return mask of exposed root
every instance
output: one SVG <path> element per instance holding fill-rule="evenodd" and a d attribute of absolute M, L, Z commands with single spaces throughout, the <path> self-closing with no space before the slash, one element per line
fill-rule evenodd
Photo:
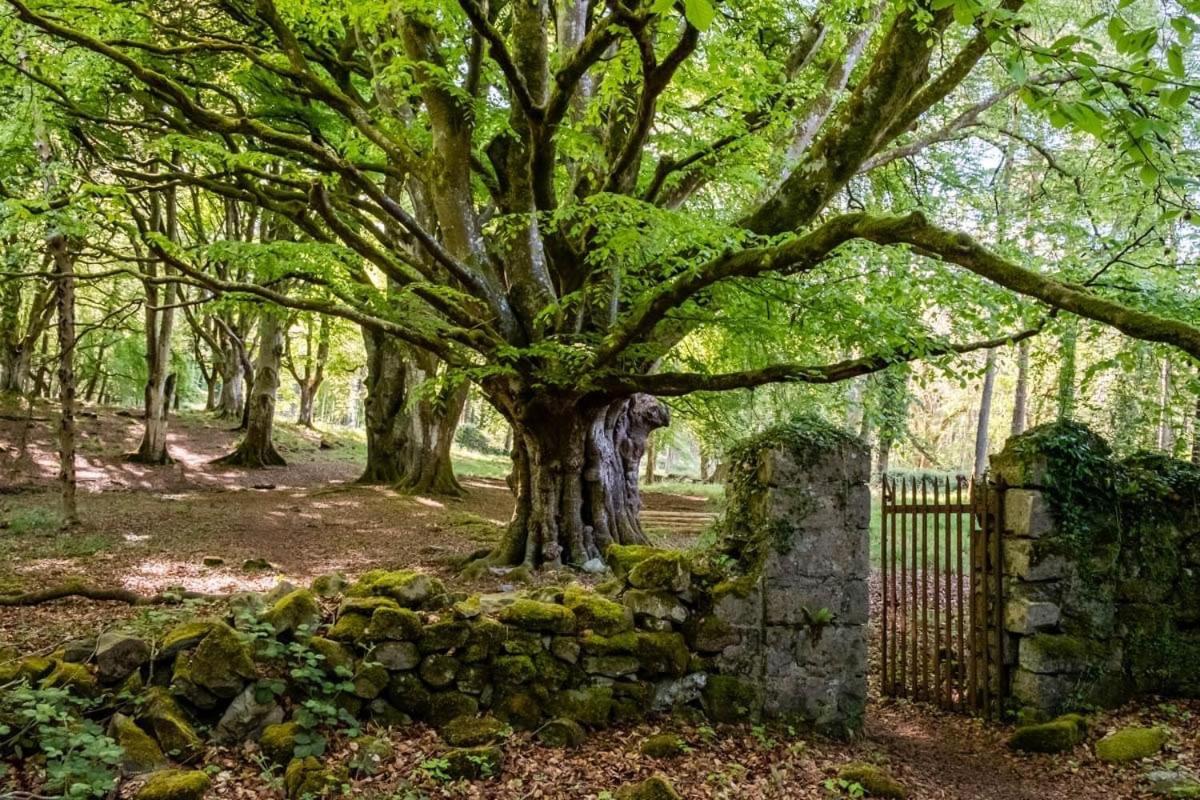
<path fill-rule="evenodd" d="M 72 597 L 80 597 L 91 600 L 120 602 L 132 605 L 152 605 L 175 604 L 185 599 L 222 599 L 228 595 L 214 595 L 187 591 L 165 592 L 153 595 L 143 595 L 123 588 L 94 586 L 78 583 L 70 583 L 34 591 L 8 595 L 0 595 L 0 607 L 32 606 Z"/>

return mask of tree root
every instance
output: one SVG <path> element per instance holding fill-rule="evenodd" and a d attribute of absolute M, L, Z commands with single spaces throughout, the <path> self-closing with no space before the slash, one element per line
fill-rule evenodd
<path fill-rule="evenodd" d="M 91 600 L 120 602 L 132 605 L 153 605 L 176 604 L 185 599 L 223 599 L 229 595 L 216 595 L 186 591 L 173 592 L 169 591 L 153 595 L 144 595 L 125 589 L 113 587 L 100 587 L 77 583 L 68 583 L 39 590 L 9 595 L 0 595 L 0 607 L 32 606 L 72 597 L 80 597 Z"/>

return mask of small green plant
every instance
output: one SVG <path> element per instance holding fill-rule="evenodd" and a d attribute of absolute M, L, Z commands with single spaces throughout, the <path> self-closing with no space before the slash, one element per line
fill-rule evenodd
<path fill-rule="evenodd" d="M 428 778 L 438 782 L 449 782 L 451 779 L 449 772 L 450 764 L 446 758 L 440 757 L 423 760 L 417 768 Z"/>
<path fill-rule="evenodd" d="M 777 745 L 777 741 L 770 735 L 765 726 L 761 725 L 753 725 L 751 728 L 751 734 L 762 749 L 772 749 Z"/>
<path fill-rule="evenodd" d="M 478 775 L 483 778 L 491 777 L 494 773 L 494 765 L 493 761 L 485 756 L 479 755 L 466 755 L 467 760 L 477 768 Z"/>
<path fill-rule="evenodd" d="M 62 520 L 60 514 L 55 511 L 44 508 L 33 507 L 12 510 L 5 518 L 3 527 L 13 536 L 22 536 L 32 533 L 48 533 L 58 531 L 61 527 Z"/>
<path fill-rule="evenodd" d="M 859 783 L 840 778 L 829 778 L 824 781 L 822 785 L 831 795 L 846 796 L 852 798 L 862 798 L 866 796 L 866 792 L 863 786 Z"/>
<path fill-rule="evenodd" d="M 0 701 L 0 732 L 0 752 L 10 752 L 21 758 L 37 753 L 45 756 L 46 792 L 74 800 L 106 796 L 114 789 L 123 752 L 122 748 L 104 733 L 100 726 L 85 716 L 93 704 L 60 688 L 34 688 L 24 681 L 7 688 Z"/>

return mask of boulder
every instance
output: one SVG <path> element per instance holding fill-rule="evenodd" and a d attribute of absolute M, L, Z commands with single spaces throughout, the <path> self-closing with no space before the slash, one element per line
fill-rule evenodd
<path fill-rule="evenodd" d="M 250 684 L 236 697 L 223 714 L 213 732 L 213 737 L 218 743 L 233 744 L 250 739 L 257 739 L 267 726 L 282 723 L 285 714 L 271 691 L 255 684 Z"/>
<path fill-rule="evenodd" d="M 288 763 L 293 759 L 295 747 L 302 729 L 299 723 L 292 721 L 268 725 L 263 730 L 259 740 L 259 746 L 264 756 L 274 764 L 282 765 Z"/>
<path fill-rule="evenodd" d="M 646 620 L 657 620 L 676 623 L 684 623 L 688 617 L 688 608 L 671 592 L 631 589 L 622 596 L 622 602 L 639 622 Z"/>
<path fill-rule="evenodd" d="M 1096 755 L 1101 761 L 1113 763 L 1122 763 L 1134 761 L 1156 755 L 1165 745 L 1169 739 L 1169 732 L 1163 727 L 1128 727 L 1108 734 L 1096 742 L 1095 749 Z"/>
<path fill-rule="evenodd" d="M 428 723 L 438 728 L 444 726 L 457 717 L 466 716 L 473 716 L 479 712 L 479 702 L 475 698 L 457 691 L 433 692 L 430 697 L 430 710 L 427 716 Z"/>
<path fill-rule="evenodd" d="M 385 641 L 375 646 L 370 652 L 368 657 L 390 671 L 399 671 L 410 670 L 416 667 L 421 661 L 421 656 L 417 646 L 414 642 L 394 641 Z"/>
<path fill-rule="evenodd" d="M 1008 746 L 1012 749 L 1024 752 L 1045 753 L 1056 753 L 1071 750 L 1082 741 L 1086 735 L 1087 728 L 1085 720 L 1077 714 L 1067 714 L 1045 723 L 1026 726 L 1017 729 L 1008 740 Z"/>
<path fill-rule="evenodd" d="M 373 570 L 366 573 L 347 590 L 347 595 L 354 597 L 387 597 L 408 608 L 422 608 L 435 597 L 445 594 L 444 584 L 437 578 L 421 572 Z"/>
<path fill-rule="evenodd" d="M 662 551 L 641 560 L 631 567 L 626 577 L 630 585 L 638 589 L 667 591 L 677 593 L 687 591 L 691 583 L 691 573 L 688 559 L 683 553 L 675 551 Z"/>
<path fill-rule="evenodd" d="M 654 775 L 640 782 L 628 784 L 619 787 L 613 795 L 614 800 L 683 800 L 666 777 L 661 775 Z"/>
<path fill-rule="evenodd" d="M 163 687 L 152 687 L 147 693 L 140 713 L 137 718 L 153 735 L 162 749 L 166 754 L 179 759 L 188 759 L 199 753 L 203 748 L 203 742 L 172 696 Z"/>
<path fill-rule="evenodd" d="M 296 589 L 275 601 L 262 615 L 263 620 L 272 626 L 277 635 L 292 635 L 302 628 L 311 630 L 319 623 L 321 616 L 321 609 L 315 594 L 308 589 Z"/>
<path fill-rule="evenodd" d="M 545 723 L 537 732 L 538 739 L 546 746 L 563 748 L 570 747 L 577 747 L 585 741 L 586 733 L 582 726 L 574 720 L 563 718 L 556 718 Z"/>
<path fill-rule="evenodd" d="M 422 636 L 422 625 L 420 617 L 413 610 L 398 607 L 394 608 L 385 606 L 376 609 L 371 616 L 370 621 L 363 634 L 363 638 L 370 641 L 390 640 L 395 641 L 415 641 Z"/>
<path fill-rule="evenodd" d="M 504 739 L 510 729 L 506 724 L 491 716 L 478 717 L 470 716 L 461 716 L 453 719 L 444 725 L 439 732 L 445 742 L 453 747 L 471 747 L 494 744 Z"/>
<path fill-rule="evenodd" d="M 1160 769 L 1152 771 L 1146 774 L 1145 779 L 1149 786 L 1150 792 L 1156 796 L 1186 800 L 1193 800 L 1200 797 L 1200 781 L 1189 773 L 1179 770 Z"/>
<path fill-rule="evenodd" d="M 897 800 L 905 800 L 908 795 L 907 790 L 890 773 L 878 766 L 866 763 L 856 762 L 841 767 L 838 771 L 838 778 L 861 787 L 865 795 L 869 797 L 890 798 Z"/>
<path fill-rule="evenodd" d="M 631 630 L 633 626 L 633 615 L 631 610 L 605 597 L 577 585 L 571 585 L 564 591 L 563 606 L 573 612 L 581 629 L 590 629 L 601 635 L 610 636 Z"/>
<path fill-rule="evenodd" d="M 218 623 L 211 620 L 199 620 L 181 624 L 168 632 L 164 637 L 158 648 L 157 657 L 161 659 L 168 659 L 183 651 L 196 647 L 200 642 Z"/>
<path fill-rule="evenodd" d="M 290 800 L 300 800 L 300 798 L 318 798 L 330 796 L 337 793 L 346 779 L 336 771 L 325 766 L 316 757 L 308 756 L 304 758 L 293 758 L 285 770 L 283 779 L 285 795 Z"/>
<path fill-rule="evenodd" d="M 211 780 L 205 772 L 197 770 L 167 769 L 151 774 L 143 785 L 133 796 L 135 800 L 200 800 L 211 786 Z"/>
<path fill-rule="evenodd" d="M 575 614 L 569 609 L 563 606 L 529 599 L 520 599 L 500 610 L 498 617 L 501 622 L 525 630 L 557 634 L 567 634 L 575 631 L 577 623 Z"/>
<path fill-rule="evenodd" d="M 105 632 L 98 637 L 95 647 L 95 660 L 98 679 L 105 684 L 115 684 L 124 680 L 150 660 L 151 649 L 148 643 L 138 637 L 118 632 Z"/>
<path fill-rule="evenodd" d="M 607 725 L 609 721 L 613 704 L 613 689 L 607 686 L 594 686 L 575 689 L 563 690 L 554 695 L 550 703 L 556 716 L 567 718 L 584 725 L 597 727 Z"/>
<path fill-rule="evenodd" d="M 367 662 L 360 665 L 352 679 L 354 695 L 365 700 L 371 700 L 382 694 L 389 684 L 390 676 L 386 668 L 379 664 Z"/>
<path fill-rule="evenodd" d="M 418 647 L 422 653 L 445 652 L 462 647 L 469 641 L 471 634 L 471 629 L 467 623 L 456 620 L 446 620 L 433 623 L 424 627 L 418 642 Z"/>
<path fill-rule="evenodd" d="M 200 709 L 214 709 L 236 697 L 256 674 L 249 647 L 231 627 L 217 622 L 193 650 L 184 652 L 176 658 L 172 680 L 172 689 Z"/>
<path fill-rule="evenodd" d="M 646 738 L 639 746 L 639 752 L 643 755 L 655 758 L 672 758 L 685 754 L 689 749 L 685 741 L 675 734 L 663 733 Z"/>
<path fill-rule="evenodd" d="M 470 780 L 493 777 L 501 772 L 503 761 L 503 751 L 498 746 L 483 746 L 481 747 L 459 748 L 448 751 L 444 756 L 448 764 L 446 771 L 448 776 L 453 780 L 465 779 Z"/>
<path fill-rule="evenodd" d="M 151 772 L 166 766 L 167 760 L 157 742 L 131 719 L 123 714 L 115 713 L 109 723 L 108 734 L 122 749 L 121 768 L 122 773 L 127 775 Z"/>
<path fill-rule="evenodd" d="M 62 646 L 61 655 L 61 660 L 73 663 L 85 663 L 91 660 L 96 650 L 97 641 L 96 637 L 81 637 L 67 642 Z"/>
<path fill-rule="evenodd" d="M 100 689 L 97 679 L 88 668 L 83 664 L 60 661 L 55 661 L 52 671 L 42 679 L 41 685 L 46 688 L 56 688 L 67 689 L 83 697 L 94 697 L 99 693 Z"/>
<path fill-rule="evenodd" d="M 331 598 L 343 593 L 350 584 L 346 577 L 340 571 L 319 576 L 313 579 L 310 585 L 310 590 L 320 598 Z"/>

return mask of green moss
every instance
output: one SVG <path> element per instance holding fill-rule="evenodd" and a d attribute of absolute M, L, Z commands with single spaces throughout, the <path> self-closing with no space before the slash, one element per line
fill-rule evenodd
<path fill-rule="evenodd" d="M 452 611 L 457 619 L 464 620 L 476 619 L 482 615 L 483 608 L 479 595 L 472 595 L 456 602 L 452 606 Z"/>
<path fill-rule="evenodd" d="M 312 629 L 320 621 L 321 610 L 315 594 L 306 589 L 298 589 L 283 596 L 261 615 L 263 620 L 272 625 L 277 635 L 292 634 L 301 628 Z"/>
<path fill-rule="evenodd" d="M 473 716 L 479 712 L 479 703 L 475 698 L 457 691 L 443 691 L 430 694 L 430 710 L 427 716 L 428 722 L 437 728 L 445 725 L 455 718 L 465 716 Z"/>
<path fill-rule="evenodd" d="M 1083 740 L 1086 735 L 1086 724 L 1080 716 L 1071 714 L 1059 717 L 1049 722 L 1018 728 L 1008 740 L 1008 746 L 1012 749 L 1024 752 L 1045 753 L 1056 753 L 1071 750 Z"/>
<path fill-rule="evenodd" d="M 690 618 L 684 628 L 685 635 L 691 648 L 702 653 L 718 653 L 730 646 L 737 644 L 740 640 L 740 635 L 731 625 L 715 615 L 710 615 L 701 617 L 694 616 Z"/>
<path fill-rule="evenodd" d="M 611 714 L 613 702 L 613 689 L 607 686 L 594 686 L 561 691 L 553 696 L 551 705 L 555 715 L 573 720 L 582 724 L 597 727 L 607 725 Z"/>
<path fill-rule="evenodd" d="M 62 661 L 58 661 L 51 672 L 42 679 L 42 686 L 49 688 L 57 688 L 68 689 L 75 693 L 85 697 L 91 697 L 99 694 L 99 687 L 97 679 L 85 665 Z"/>
<path fill-rule="evenodd" d="M 339 792 L 344 778 L 336 772 L 326 767 L 315 757 L 309 756 L 302 759 L 293 759 L 286 768 L 283 781 L 286 797 L 290 800 L 298 800 L 302 798 L 316 798 L 327 797 Z"/>
<path fill-rule="evenodd" d="M 471 663 L 486 660 L 494 656 L 500 649 L 503 642 L 508 637 L 509 629 L 497 621 L 489 617 L 482 617 L 471 622 L 468 629 L 468 638 L 459 656 L 465 663 Z"/>
<path fill-rule="evenodd" d="M 527 630 L 559 634 L 571 633 L 576 629 L 577 621 L 574 613 L 564 606 L 527 599 L 520 599 L 501 609 L 498 618 L 503 623 Z"/>
<path fill-rule="evenodd" d="M 393 608 L 384 606 L 376 609 L 371 616 L 370 622 L 364 632 L 363 638 L 370 641 L 390 640 L 399 641 L 415 641 L 422 635 L 422 625 L 420 617 L 411 610 L 403 608 Z"/>
<path fill-rule="evenodd" d="M 647 738 L 639 745 L 639 753 L 654 758 L 672 758 L 685 754 L 688 749 L 685 741 L 676 735 L 668 733 L 662 733 Z"/>
<path fill-rule="evenodd" d="M 422 572 L 374 570 L 366 573 L 346 591 L 348 595 L 354 597 L 374 596 L 391 598 L 404 607 L 419 608 L 426 606 L 433 598 L 445 594 L 444 584 L 437 578 Z"/>
<path fill-rule="evenodd" d="M 678 633 L 658 632 L 638 632 L 635 654 L 641 665 L 641 673 L 648 675 L 662 675 L 681 676 L 685 674 L 690 660 L 690 654 L 682 635 Z"/>
<path fill-rule="evenodd" d="M 446 771 L 450 778 L 458 780 L 475 780 L 493 777 L 499 774 L 503 765 L 503 751 L 497 746 L 486 746 L 482 747 L 461 748 L 448 751 L 444 756 L 448 764 Z"/>
<path fill-rule="evenodd" d="M 503 686 L 514 686 L 526 683 L 534 678 L 538 674 L 532 659 L 529 655 L 513 655 L 509 656 L 498 656 L 493 663 L 493 676 L 497 684 Z"/>
<path fill-rule="evenodd" d="M 563 605 L 574 613 L 580 627 L 607 636 L 618 634 L 632 629 L 633 625 L 632 615 L 629 610 L 620 604 L 577 585 L 567 586 L 564 592 Z"/>
<path fill-rule="evenodd" d="M 383 693 L 389 683 L 390 675 L 384 667 L 375 663 L 364 663 L 359 666 L 352 679 L 354 695 L 365 700 L 373 699 Z"/>
<path fill-rule="evenodd" d="M 906 788 L 886 771 L 879 767 L 871 764 L 857 762 L 846 765 L 839 769 L 838 774 L 839 779 L 861 786 L 865 795 L 869 797 L 890 798 L 897 800 L 904 800 L 908 795 Z"/>
<path fill-rule="evenodd" d="M 425 626 L 418 641 L 419 648 L 422 653 L 443 652 L 457 649 L 465 645 L 469 640 L 471 633 L 471 628 L 467 623 L 456 620 L 444 620 Z"/>
<path fill-rule="evenodd" d="M 334 597 L 340 594 L 348 587 L 349 583 L 345 576 L 339 572 L 319 576 L 313 579 L 310 585 L 311 591 L 318 596 L 324 598 Z"/>
<path fill-rule="evenodd" d="M 211 780 L 205 772 L 197 770 L 168 769 L 153 773 L 149 776 L 144 784 L 134 795 L 135 800 L 200 800 L 211 786 Z"/>
<path fill-rule="evenodd" d="M 640 782 L 619 787 L 614 794 L 615 800 L 681 800 L 680 796 L 665 776 L 655 775 Z"/>
<path fill-rule="evenodd" d="M 381 597 L 366 596 L 362 597 L 348 597 L 339 605 L 338 614 L 347 614 L 351 613 L 363 615 L 369 617 L 377 610 L 381 608 L 400 609 L 400 604 L 390 597 Z"/>
<path fill-rule="evenodd" d="M 430 692 L 416 675 L 409 673 L 397 673 L 392 676 L 386 691 L 389 702 L 400 711 L 418 719 L 426 719 L 430 713 L 432 700 Z"/>
<path fill-rule="evenodd" d="M 135 774 L 153 771 L 166 765 L 166 759 L 158 743 L 131 719 L 123 714 L 116 713 L 109 722 L 109 735 L 123 750 L 121 763 L 122 771 L 127 774 Z"/>
<path fill-rule="evenodd" d="M 1169 740 L 1169 731 L 1160 727 L 1131 727 L 1112 732 L 1101 739 L 1095 744 L 1096 755 L 1103 762 L 1122 763 L 1139 760 L 1157 754 Z"/>
<path fill-rule="evenodd" d="M 356 612 L 347 612 L 341 614 L 327 632 L 327 638 L 342 642 L 358 642 L 363 640 L 371 618 L 365 614 Z"/>
<path fill-rule="evenodd" d="M 302 729 L 298 722 L 290 721 L 265 727 L 259 740 L 259 746 L 264 756 L 270 761 L 279 765 L 287 764 L 293 758 L 295 746 Z"/>
<path fill-rule="evenodd" d="M 214 709 L 223 701 L 233 699 L 242 689 L 245 682 L 256 677 L 256 670 L 248 646 L 233 629 L 222 623 L 215 624 L 194 650 L 180 654 L 176 659 L 172 681 L 173 689 L 201 709 Z"/>
<path fill-rule="evenodd" d="M 453 683 L 460 669 L 460 662 L 452 656 L 436 653 L 425 657 L 419 667 L 419 676 L 430 686 L 436 688 L 443 688 Z"/>
<path fill-rule="evenodd" d="M 583 652 L 590 655 L 610 655 L 633 654 L 637 652 L 639 640 L 637 632 L 628 632 L 608 637 L 595 634 L 586 634 L 579 640 Z"/>
<path fill-rule="evenodd" d="M 355 740 L 356 749 L 349 760 L 348 765 L 353 774 L 358 777 L 369 777 L 380 773 L 393 758 L 395 754 L 395 750 L 391 742 L 386 739 L 375 736 L 363 736 Z"/>
<path fill-rule="evenodd" d="M 489 716 L 480 717 L 464 716 L 453 719 L 438 731 L 447 744 L 456 747 L 473 747 L 497 743 L 505 737 L 509 729 L 507 725 L 495 717 Z"/>
<path fill-rule="evenodd" d="M 668 552 L 662 549 L 644 545 L 628 545 L 614 544 L 609 546 L 605 553 L 609 566 L 618 577 L 624 577 L 639 563 L 654 556 Z"/>
<path fill-rule="evenodd" d="M 51 659 L 37 656 L 31 656 L 23 659 L 17 663 L 14 677 L 18 680 L 23 680 L 33 683 L 39 681 L 51 673 L 56 668 L 56 662 Z"/>
<path fill-rule="evenodd" d="M 165 753 L 174 757 L 185 759 L 198 754 L 203 748 L 203 742 L 172 696 L 163 687 L 151 687 L 145 696 L 142 709 L 138 716 L 138 720 L 149 729 Z"/>
<path fill-rule="evenodd" d="M 586 733 L 582 726 L 574 720 L 563 718 L 557 718 L 549 721 L 539 728 L 537 734 L 539 741 L 546 746 L 563 748 L 579 746 L 586 740 Z"/>
<path fill-rule="evenodd" d="M 323 666 L 328 673 L 335 674 L 341 670 L 352 671 L 354 664 L 354 656 L 348 648 L 338 642 L 323 637 L 313 636 L 308 639 L 307 643 L 308 647 L 320 655 L 323 660 Z"/>
<path fill-rule="evenodd" d="M 179 625 L 167 633 L 160 644 L 158 656 L 162 658 L 169 658 L 184 650 L 195 647 L 212 629 L 217 624 L 212 621 L 194 621 Z"/>
<path fill-rule="evenodd" d="M 629 570 L 627 580 L 632 586 L 642 589 L 682 592 L 689 588 L 691 581 L 691 572 L 687 557 L 682 553 L 675 551 L 664 551 L 650 556 L 640 561 Z"/>
<path fill-rule="evenodd" d="M 502 692 L 495 702 L 492 710 L 495 715 L 515 728 L 526 730 L 534 730 L 539 726 L 543 717 L 542 705 L 532 692 L 526 690 Z"/>
<path fill-rule="evenodd" d="M 715 722 L 728 723 L 744 721 L 753 717 L 756 712 L 759 700 L 758 693 L 753 685 L 733 676 L 723 675 L 710 675 L 702 691 L 702 703 L 707 716 Z"/>

